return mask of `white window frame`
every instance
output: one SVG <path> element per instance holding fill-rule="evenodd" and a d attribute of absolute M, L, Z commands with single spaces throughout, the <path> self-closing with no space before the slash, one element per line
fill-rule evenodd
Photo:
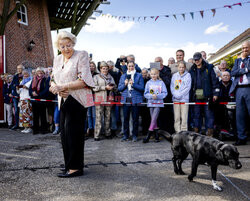
<path fill-rule="evenodd" d="M 24 4 L 22 5 L 21 5 L 19 9 L 18 8 L 17 13 L 20 13 L 21 19 L 20 21 L 19 18 L 17 22 L 24 25 L 28 25 L 28 17 L 27 12 L 27 8 Z M 22 15 L 25 15 L 26 19 L 26 22 L 23 22 Z M 21 6 L 22 7 L 23 7 L 25 11 L 26 12 L 22 12 Z"/>

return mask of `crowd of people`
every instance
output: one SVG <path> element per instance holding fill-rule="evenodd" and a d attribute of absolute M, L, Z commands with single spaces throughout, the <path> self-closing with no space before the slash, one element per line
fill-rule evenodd
<path fill-rule="evenodd" d="M 158 130 L 161 129 L 171 133 L 191 130 L 212 137 L 216 137 L 216 132 L 238 136 L 235 145 L 244 145 L 247 141 L 247 123 L 250 112 L 250 41 L 245 41 L 242 45 L 242 52 L 231 71 L 227 68 L 227 64 L 223 59 L 217 68 L 206 61 L 206 52 L 196 52 L 187 63 L 184 59 L 185 53 L 181 49 L 176 51 L 176 60 L 171 57 L 168 61 L 168 65 L 164 65 L 162 57 L 156 57 L 153 66 L 149 68 L 140 68 L 136 62 L 134 55 L 120 56 L 115 63 L 111 61 L 94 63 L 86 51 L 78 51 L 74 49 L 76 42 L 76 37 L 69 32 L 63 31 L 57 35 L 55 46 L 61 53 L 54 58 L 53 67 L 33 69 L 31 73 L 21 65 L 17 65 L 17 71 L 15 75 L 6 74 L 1 77 L 4 82 L 3 92 L 4 104 L 6 110 L 8 127 L 13 130 L 21 128 L 23 133 L 44 134 L 51 132 L 55 135 L 60 133 L 64 157 L 65 167 L 57 176 L 63 178 L 79 176 L 83 175 L 84 159 L 84 142 L 86 138 L 93 136 L 94 140 L 110 139 L 116 136 L 121 137 L 123 142 L 131 140 L 137 143 L 141 127 L 143 138 L 142 143 L 148 143 L 153 136 L 156 143 L 160 141 Z M 230 105 L 218 103 L 236 101 L 236 109 Z"/>
<path fill-rule="evenodd" d="M 176 51 L 176 61 L 172 56 L 164 66 L 162 57 L 156 57 L 154 62 L 159 62 L 161 68 L 140 68 L 136 62 L 134 55 L 120 56 L 115 63 L 111 61 L 103 61 L 96 63 L 89 58 L 90 71 L 94 84 L 91 88 L 95 104 L 87 107 L 87 115 L 84 128 L 85 137 L 94 137 L 95 142 L 105 138 L 110 139 L 116 136 L 122 137 L 122 141 L 127 141 L 131 138 L 133 142 L 137 142 L 139 133 L 145 136 L 142 142 L 147 143 L 153 135 L 155 142 L 159 142 L 158 129 L 163 129 L 171 133 L 190 130 L 210 136 L 215 137 L 219 134 L 225 134 L 229 136 L 237 136 L 237 130 L 239 136 L 236 144 L 246 144 L 246 120 L 249 113 L 249 97 L 245 97 L 243 92 L 241 101 L 245 101 L 245 107 L 237 105 L 236 111 L 234 106 L 217 104 L 221 102 L 235 102 L 235 90 L 229 90 L 233 87 L 239 91 L 249 90 L 249 72 L 245 70 L 245 85 L 241 85 L 239 80 L 235 87 L 234 81 L 239 77 L 237 73 L 244 73 L 242 69 L 229 69 L 225 60 L 220 61 L 220 65 L 215 67 L 206 61 L 206 51 L 197 52 L 186 63 L 184 59 L 185 53 L 181 49 Z M 55 135 L 60 133 L 60 111 L 57 102 L 36 101 L 36 99 L 58 100 L 57 96 L 50 92 L 49 88 L 54 79 L 52 75 L 53 67 L 33 69 L 31 73 L 21 65 L 18 65 L 16 75 L 6 74 L 0 76 L 4 82 L 3 92 L 5 111 L 6 109 L 8 127 L 14 130 L 21 127 L 23 133 L 44 134 L 51 132 Z M 249 41 L 242 45 L 242 57 L 235 61 L 246 63 L 244 68 L 249 70 Z M 189 105 L 188 102 L 197 103 L 209 103 L 207 104 Z M 245 121 L 236 121 L 237 115 Z"/>

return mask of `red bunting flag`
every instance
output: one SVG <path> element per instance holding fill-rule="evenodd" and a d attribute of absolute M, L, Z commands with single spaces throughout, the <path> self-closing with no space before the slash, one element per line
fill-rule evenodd
<path fill-rule="evenodd" d="M 224 7 L 227 7 L 232 9 L 232 6 L 230 5 L 224 5 Z"/>
<path fill-rule="evenodd" d="M 184 13 L 182 14 L 184 21 L 185 19 L 185 14 Z"/>
<path fill-rule="evenodd" d="M 211 9 L 211 10 L 213 14 L 213 18 L 215 16 L 216 10 L 217 9 Z"/>
<path fill-rule="evenodd" d="M 177 21 L 177 18 L 175 14 L 173 16 Z"/>
<path fill-rule="evenodd" d="M 242 3 L 236 3 L 232 5 L 234 6 L 238 5 L 241 6 L 242 6 Z"/>
<path fill-rule="evenodd" d="M 201 16 L 203 19 L 204 13 L 203 9 L 202 11 L 200 11 Z"/>
<path fill-rule="evenodd" d="M 165 15 L 165 17 L 169 17 L 169 15 Z"/>
<path fill-rule="evenodd" d="M 155 22 L 159 17 L 158 15 L 155 19 Z"/>

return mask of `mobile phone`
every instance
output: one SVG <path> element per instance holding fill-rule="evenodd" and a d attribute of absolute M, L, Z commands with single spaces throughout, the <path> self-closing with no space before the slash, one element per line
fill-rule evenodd
<path fill-rule="evenodd" d="M 23 88 L 23 85 L 18 85 L 19 88 Z"/>
<path fill-rule="evenodd" d="M 112 83 L 107 84 L 112 87 L 113 86 L 115 85 Z"/>
<path fill-rule="evenodd" d="M 131 79 L 131 75 L 129 73 L 126 78 L 129 80 Z"/>

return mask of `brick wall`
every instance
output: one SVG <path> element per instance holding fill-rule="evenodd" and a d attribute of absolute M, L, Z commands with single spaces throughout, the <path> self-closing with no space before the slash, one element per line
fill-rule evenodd
<path fill-rule="evenodd" d="M 17 22 L 17 15 L 15 14 L 7 24 L 5 31 L 6 41 L 6 62 L 7 72 L 12 73 L 16 72 L 16 66 L 21 63 L 28 67 L 34 67 L 32 68 L 41 67 L 45 67 L 52 66 L 53 60 L 53 52 L 51 35 L 46 0 L 27 0 L 25 6 L 26 4 L 28 19 L 28 25 L 24 25 Z M 31 40 L 35 41 L 35 47 L 30 51 L 26 50 Z M 11 3 L 11 11 L 15 5 L 13 0 Z M 0 8 L 2 11 L 3 0 L 0 0 L 1 2 Z"/>

